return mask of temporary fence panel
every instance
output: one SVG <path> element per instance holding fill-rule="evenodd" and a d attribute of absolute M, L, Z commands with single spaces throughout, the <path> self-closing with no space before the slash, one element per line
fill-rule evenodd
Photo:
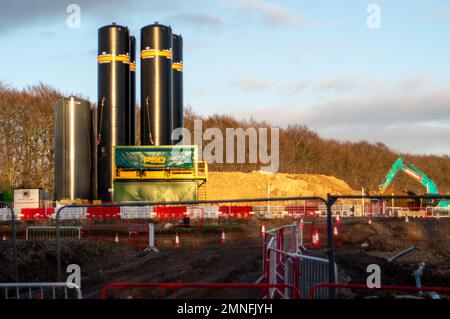
<path fill-rule="evenodd" d="M 82 299 L 82 293 L 80 288 L 74 284 L 71 283 L 69 288 L 67 283 L 41 283 L 0 283 L 0 299 Z"/>
<path fill-rule="evenodd" d="M 306 297 L 310 289 L 316 285 L 323 282 L 327 282 L 329 278 L 329 263 L 328 259 L 304 255 L 299 255 L 294 258 L 299 262 L 295 264 L 298 265 L 299 279 L 299 287 L 302 296 Z M 315 295 L 315 299 L 327 299 L 329 295 L 327 290 L 322 290 L 321 292 Z M 337 268 L 336 263 L 334 266 L 335 278 L 337 278 Z"/>
<path fill-rule="evenodd" d="M 314 216 L 318 210 L 319 206 L 318 204 L 313 202 L 314 203 L 305 202 L 305 204 L 303 205 L 291 206 L 285 206 L 285 211 L 287 211 L 289 217 L 294 218 L 302 218 Z"/>
<path fill-rule="evenodd" d="M 328 259 L 315 257 L 302 254 L 298 252 L 297 245 L 301 240 L 303 225 L 294 224 L 290 225 L 286 225 L 276 229 L 266 232 L 263 256 L 263 276 L 267 282 L 272 284 L 279 283 L 283 283 L 291 285 L 295 287 L 305 296 L 312 287 L 320 282 L 328 281 L 329 277 L 329 263 Z M 266 298 L 272 298 L 278 296 L 290 297 L 289 291 L 273 288 L 266 291 Z M 328 292 L 317 296 L 321 298 L 328 298 Z M 337 267 L 334 263 L 334 278 L 337 278 Z"/>
<path fill-rule="evenodd" d="M 427 217 L 441 218 L 442 217 L 450 217 L 450 207 L 429 207 L 426 209 L 426 213 Z"/>
<path fill-rule="evenodd" d="M 56 240 L 56 226 L 31 226 L 26 228 L 25 233 L 25 240 Z M 60 226 L 59 228 L 61 239 L 81 239 L 82 227 L 68 226 Z"/>
<path fill-rule="evenodd" d="M 266 232 L 263 259 L 263 267 L 264 274 L 268 283 L 273 284 L 285 283 L 286 284 L 295 285 L 295 282 L 291 281 L 289 266 L 293 263 L 293 257 L 291 254 L 297 252 L 297 241 L 298 227 L 296 223 L 280 227 Z M 266 297 L 271 299 L 276 298 L 289 298 L 289 291 L 283 290 L 276 288 L 267 289 Z"/>
<path fill-rule="evenodd" d="M 118 243 L 131 246 L 140 249 L 144 249 L 148 247 L 148 223 L 144 221 L 134 221 L 130 219 L 112 219 L 105 222 L 98 220 L 90 220 L 89 224 L 83 227 L 82 238 L 85 240 L 99 241 L 103 242 Z"/>

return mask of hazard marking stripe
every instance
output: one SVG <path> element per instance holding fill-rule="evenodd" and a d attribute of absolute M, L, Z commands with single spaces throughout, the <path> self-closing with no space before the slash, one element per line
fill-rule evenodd
<path fill-rule="evenodd" d="M 411 176 L 413 178 L 420 182 L 422 180 L 422 176 L 421 176 L 413 171 L 409 169 L 405 168 L 407 169 L 404 169 L 404 172 Z"/>
<path fill-rule="evenodd" d="M 172 51 L 168 50 L 156 50 L 153 49 L 149 50 L 145 50 L 141 51 L 141 58 L 152 58 L 158 56 L 166 57 L 167 58 L 172 59 Z"/>
<path fill-rule="evenodd" d="M 184 67 L 182 63 L 174 63 L 173 62 L 172 67 L 174 70 L 183 71 L 184 69 Z"/>
<path fill-rule="evenodd" d="M 136 71 L 136 64 L 134 63 L 130 63 L 130 71 Z"/>
<path fill-rule="evenodd" d="M 98 63 L 107 63 L 115 61 L 120 62 L 122 62 L 128 64 L 130 63 L 130 57 L 126 55 L 112 56 L 114 55 L 101 55 L 99 56 L 98 57 Z"/>

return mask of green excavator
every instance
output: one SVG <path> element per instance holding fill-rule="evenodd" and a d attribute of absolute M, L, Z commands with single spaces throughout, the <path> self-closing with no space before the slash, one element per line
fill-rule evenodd
<path fill-rule="evenodd" d="M 379 187 L 380 192 L 383 193 L 397 175 L 399 171 L 403 171 L 406 174 L 411 177 L 415 180 L 423 185 L 426 189 L 426 195 L 439 195 L 438 188 L 434 181 L 412 164 L 406 161 L 404 158 L 401 157 L 396 160 L 387 174 L 385 178 L 385 182 L 381 185 Z M 437 201 L 427 201 L 430 205 L 439 207 L 446 208 L 450 205 L 450 200 L 439 200 Z"/>

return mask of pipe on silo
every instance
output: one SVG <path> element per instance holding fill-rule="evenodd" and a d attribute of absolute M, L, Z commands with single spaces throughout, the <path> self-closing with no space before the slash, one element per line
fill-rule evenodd
<path fill-rule="evenodd" d="M 130 83 L 129 29 L 123 26 L 113 24 L 102 27 L 98 31 L 98 98 L 97 111 L 98 115 L 97 158 L 97 186 L 98 198 L 104 201 L 112 201 L 113 185 L 112 171 L 113 167 L 113 150 L 115 146 L 128 145 L 129 142 L 127 130 L 129 125 Z"/>
<path fill-rule="evenodd" d="M 151 25 L 146 26 L 141 29 L 141 137 L 141 145 L 171 145 L 172 117 L 172 32 L 170 27 L 156 23 Z"/>
<path fill-rule="evenodd" d="M 136 39 L 134 36 L 130 36 L 130 90 L 129 121 L 129 145 L 136 145 Z"/>
<path fill-rule="evenodd" d="M 172 65 L 173 79 L 173 110 L 172 123 L 173 129 L 180 128 L 184 128 L 183 105 L 183 39 L 181 35 L 175 35 L 175 33 L 172 37 L 173 63 Z M 178 140 L 173 141 L 174 144 L 180 142 L 179 138 Z"/>

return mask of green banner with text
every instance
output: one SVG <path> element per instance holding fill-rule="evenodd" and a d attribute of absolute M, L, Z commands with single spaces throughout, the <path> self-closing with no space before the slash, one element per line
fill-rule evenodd
<path fill-rule="evenodd" d="M 115 164 L 117 168 L 134 169 L 138 170 L 143 169 L 157 170 L 160 169 L 191 169 L 195 167 L 196 153 L 196 146 L 120 146 L 115 148 Z"/>

